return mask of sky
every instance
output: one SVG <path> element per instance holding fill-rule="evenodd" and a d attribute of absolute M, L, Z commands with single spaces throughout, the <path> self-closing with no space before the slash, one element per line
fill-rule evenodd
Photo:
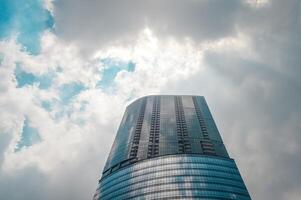
<path fill-rule="evenodd" d="M 172 0 L 89 0 L 27 0 L 21 3 L 15 0 L 0 0 L 0 198 L 4 200 L 51 200 L 55 199 L 74 200 L 91 199 L 93 195 L 126 106 L 139 97 L 155 94 L 184 94 L 205 96 L 229 154 L 236 162 L 252 198 L 262 200 L 298 200 L 301 195 L 301 105 L 301 1 L 297 0 Z"/>

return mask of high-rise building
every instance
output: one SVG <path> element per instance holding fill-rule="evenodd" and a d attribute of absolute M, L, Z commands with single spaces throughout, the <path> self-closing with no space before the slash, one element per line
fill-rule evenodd
<path fill-rule="evenodd" d="M 210 112 L 204 97 L 200 96 L 179 96 L 161 95 L 159 96 L 149 96 L 138 99 L 129 105 L 126 110 L 122 120 L 98 185 L 94 198 L 95 200 L 118 199 L 229 199 L 251 200 L 250 196 L 248 192 L 234 160 L 229 157 L 221 137 Z"/>

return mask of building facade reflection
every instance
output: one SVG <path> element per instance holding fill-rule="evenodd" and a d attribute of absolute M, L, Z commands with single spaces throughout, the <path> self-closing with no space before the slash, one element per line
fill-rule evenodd
<path fill-rule="evenodd" d="M 251 199 L 243 180 L 235 163 L 229 156 L 208 107 L 204 97 L 200 96 L 183 96 L 161 95 L 159 96 L 149 96 L 138 99 L 129 105 L 126 110 L 117 133 L 115 140 L 105 166 L 95 194 L 93 199 L 158 199 L 162 198 L 179 199 Z"/>

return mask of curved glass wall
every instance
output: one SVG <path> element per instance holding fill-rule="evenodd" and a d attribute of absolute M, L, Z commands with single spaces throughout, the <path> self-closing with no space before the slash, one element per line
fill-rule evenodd
<path fill-rule="evenodd" d="M 122 120 L 105 166 L 94 199 L 160 199 L 164 198 L 175 199 L 251 199 L 241 177 L 234 161 L 229 156 L 204 97 L 200 96 L 151 95 L 138 99 L 129 105 L 126 110 Z"/>
<path fill-rule="evenodd" d="M 101 179 L 94 198 L 103 200 L 110 199 L 159 199 L 163 198 L 178 199 L 195 199 L 199 198 L 204 199 L 244 199 L 249 200 L 251 199 L 244 183 L 233 159 L 221 158 L 214 156 L 180 154 L 176 155 L 163 156 L 144 160 L 120 169 Z"/>

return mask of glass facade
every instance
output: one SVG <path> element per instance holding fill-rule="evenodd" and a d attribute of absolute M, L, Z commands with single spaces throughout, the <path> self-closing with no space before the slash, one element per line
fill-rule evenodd
<path fill-rule="evenodd" d="M 149 96 L 138 99 L 128 106 L 121 123 L 94 197 L 95 200 L 102 199 L 159 199 L 163 198 L 178 199 L 251 199 L 246 188 L 233 159 L 229 158 L 221 137 L 215 124 L 204 97 L 198 96 L 167 96 Z"/>

